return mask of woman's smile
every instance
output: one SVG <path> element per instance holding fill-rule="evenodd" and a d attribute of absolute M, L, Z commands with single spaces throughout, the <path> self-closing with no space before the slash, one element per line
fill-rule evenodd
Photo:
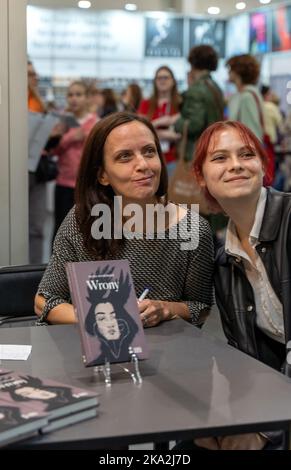
<path fill-rule="evenodd" d="M 100 178 L 101 185 L 110 185 L 116 195 L 122 196 L 124 201 L 138 202 L 143 201 L 149 202 L 155 200 L 157 191 L 160 183 L 161 169 L 161 162 L 156 145 L 154 136 L 150 130 L 142 123 L 136 121 L 122 125 L 112 130 L 107 139 L 104 148 L 104 169 Z"/>
<path fill-rule="evenodd" d="M 150 176 L 146 176 L 136 179 L 133 180 L 134 183 L 140 185 L 144 185 L 151 184 L 153 180 L 153 176 L 155 175 L 148 175 Z"/>
<path fill-rule="evenodd" d="M 250 177 L 244 176 L 235 176 L 237 177 L 233 177 L 225 180 L 226 183 L 239 182 L 243 182 L 250 179 L 248 178 Z"/>

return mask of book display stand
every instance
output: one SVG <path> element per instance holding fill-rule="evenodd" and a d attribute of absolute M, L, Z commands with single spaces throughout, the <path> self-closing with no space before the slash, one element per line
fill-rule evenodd
<path fill-rule="evenodd" d="M 139 361 L 137 356 L 134 352 L 132 347 L 129 347 L 129 354 L 131 359 L 129 363 L 128 363 L 130 368 L 126 367 L 121 364 L 117 364 L 125 373 L 129 374 L 134 384 L 140 385 L 142 382 L 142 378 L 139 367 Z M 105 385 L 110 388 L 112 383 L 111 375 L 112 377 L 111 370 L 111 363 L 107 360 L 104 365 L 97 366 L 93 367 L 93 374 L 94 378 L 99 377 L 101 373 L 104 378 Z"/>

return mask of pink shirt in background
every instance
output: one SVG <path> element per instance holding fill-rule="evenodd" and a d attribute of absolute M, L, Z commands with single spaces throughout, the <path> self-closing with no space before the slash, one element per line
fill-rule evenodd
<path fill-rule="evenodd" d="M 81 141 L 74 141 L 74 134 L 81 128 L 82 128 L 87 138 L 92 128 L 99 119 L 97 118 L 96 114 L 88 114 L 84 119 L 78 120 L 80 127 L 70 128 L 63 136 L 60 143 L 56 149 L 55 154 L 59 156 L 58 165 L 59 171 L 56 182 L 57 185 L 66 187 L 75 188 L 78 171 L 86 138 Z"/>

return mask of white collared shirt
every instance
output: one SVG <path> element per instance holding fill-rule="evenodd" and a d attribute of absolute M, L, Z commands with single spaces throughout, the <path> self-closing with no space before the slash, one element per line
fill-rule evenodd
<path fill-rule="evenodd" d="M 262 331 L 273 339 L 282 343 L 285 343 L 283 316 L 283 310 L 282 305 L 272 287 L 270 282 L 264 265 L 255 248 L 260 243 L 258 240 L 264 214 L 267 196 L 266 188 L 262 188 L 258 202 L 253 226 L 250 233 L 249 242 L 254 249 L 255 259 L 255 265 L 243 248 L 238 237 L 234 223 L 230 220 L 228 224 L 226 235 L 225 252 L 233 256 L 238 260 L 243 262 L 247 277 L 252 287 L 254 294 L 256 310 L 256 321 L 257 325 Z M 248 310 L 252 310 L 252 306 L 248 306 Z M 266 249 L 263 246 L 262 250 Z"/>

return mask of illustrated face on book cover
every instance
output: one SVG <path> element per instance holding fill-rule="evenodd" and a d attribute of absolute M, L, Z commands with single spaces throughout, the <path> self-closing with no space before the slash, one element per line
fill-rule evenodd
<path fill-rule="evenodd" d="M 74 398 L 71 387 L 59 386 L 45 385 L 40 378 L 28 376 L 21 376 L 20 379 L 15 381 L 12 376 L 10 381 L 8 376 L 3 391 L 7 391 L 12 399 L 17 402 L 34 400 L 47 403 L 45 409 L 49 411 L 51 402 L 54 409 L 57 405 L 64 405 Z"/>
<path fill-rule="evenodd" d="M 15 394 L 21 397 L 25 398 L 29 398 L 39 400 L 48 400 L 52 398 L 57 398 L 57 393 L 46 390 L 42 390 L 42 389 L 29 386 L 25 386 L 27 387 L 22 387 L 16 390 L 15 389 Z"/>
<path fill-rule="evenodd" d="M 113 305 L 109 302 L 101 303 L 97 305 L 95 309 L 95 313 L 96 325 L 100 333 L 105 339 L 110 340 L 117 340 L 120 338 L 121 334 L 116 316 Z"/>
<path fill-rule="evenodd" d="M 100 358 L 106 359 L 110 361 L 117 361 L 125 350 L 128 354 L 128 349 L 138 331 L 138 326 L 131 315 L 124 309 L 129 296 L 131 287 L 128 273 L 125 277 L 122 269 L 119 278 L 108 284 L 109 289 L 93 289 L 87 288 L 88 295 L 87 299 L 91 305 L 85 320 L 85 328 L 89 335 L 98 337 L 101 342 L 101 351 Z M 104 275 L 97 270 L 95 277 Z M 111 275 L 108 270 L 107 275 Z"/>

